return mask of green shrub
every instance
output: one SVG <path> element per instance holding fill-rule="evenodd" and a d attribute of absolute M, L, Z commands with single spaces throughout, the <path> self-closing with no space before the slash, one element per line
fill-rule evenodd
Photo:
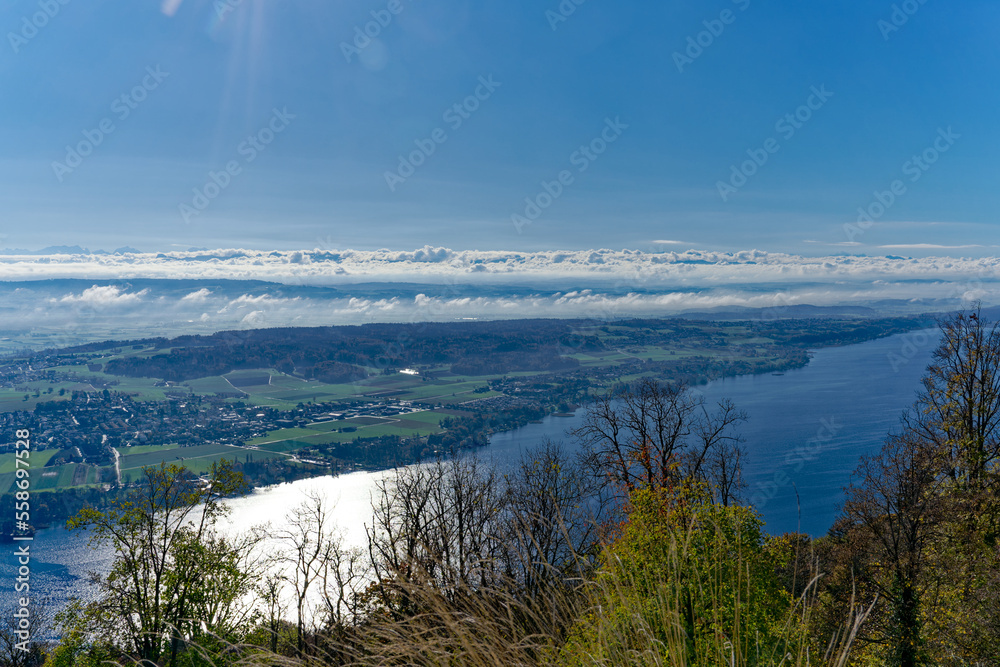
<path fill-rule="evenodd" d="M 806 635 L 803 622 L 794 616 L 794 602 L 777 577 L 779 555 L 768 550 L 762 521 L 751 508 L 713 504 L 708 495 L 697 488 L 688 487 L 680 491 L 641 489 L 632 494 L 630 512 L 619 537 L 608 548 L 594 586 L 594 609 L 575 626 L 562 653 L 565 664 L 779 665 L 787 654 L 802 654 Z"/>

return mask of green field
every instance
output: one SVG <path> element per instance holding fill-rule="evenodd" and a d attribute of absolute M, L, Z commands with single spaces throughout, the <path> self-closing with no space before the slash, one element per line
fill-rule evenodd
<path fill-rule="evenodd" d="M 30 487 L 32 491 L 70 488 L 76 486 L 95 485 L 99 483 L 100 468 L 84 464 L 70 463 L 57 466 L 31 469 L 30 480 Z M 0 474 L 0 493 L 12 492 L 18 490 L 14 485 L 16 481 L 15 473 L 9 472 Z"/>
<path fill-rule="evenodd" d="M 266 371 L 261 371 L 235 371 L 223 376 L 231 385 L 241 390 L 252 391 L 256 390 L 263 391 L 267 391 L 271 385 L 271 374 Z"/>
<path fill-rule="evenodd" d="M 359 416 L 344 420 L 347 424 L 355 426 L 368 426 L 388 423 L 391 419 L 380 417 Z"/>
<path fill-rule="evenodd" d="M 333 420 L 329 421 L 325 421 L 312 423 L 308 425 L 308 430 L 320 431 L 325 432 L 338 430 L 343 427 L 348 420 Z"/>
<path fill-rule="evenodd" d="M 288 453 L 300 449 L 309 445 L 309 443 L 295 440 L 285 440 L 281 441 L 272 442 L 259 446 L 260 450 L 267 452 L 280 453 Z"/>
<path fill-rule="evenodd" d="M 46 382 L 33 382 L 25 385 L 32 388 L 30 391 L 22 391 L 6 388 L 0 390 L 0 411 L 7 412 L 22 410 L 28 411 L 33 410 L 38 403 L 63 400 L 69 400 L 71 396 L 71 389 L 77 386 L 76 383 L 60 383 L 51 385 Z M 63 396 L 58 396 L 58 388 L 66 388 L 67 394 Z M 41 389 L 38 397 L 33 396 L 35 389 Z M 52 395 L 46 392 L 49 387 L 54 387 Z M 24 399 L 27 394 L 28 398 Z"/>
<path fill-rule="evenodd" d="M 51 384 L 43 381 L 27 384 L 45 391 L 51 385 L 56 393 L 47 398 L 43 395 L 39 400 L 59 400 L 57 393 L 60 386 L 69 392 L 73 390 L 100 391 L 105 388 L 129 394 L 137 400 L 150 401 L 166 401 L 166 392 L 187 392 L 186 388 L 177 386 L 165 387 L 153 386 L 161 380 L 154 378 L 137 378 L 113 375 L 98 371 L 89 371 L 87 364 L 55 366 L 49 369 L 58 372 L 72 372 L 78 381 L 74 384 L 64 383 Z M 26 402 L 13 409 L 25 409 Z M 99 363 L 102 359 L 94 362 Z"/>
<path fill-rule="evenodd" d="M 196 473 L 202 473 L 210 469 L 212 463 L 225 459 L 230 460 L 245 460 L 249 454 L 255 459 L 271 458 L 279 455 L 268 452 L 260 452 L 219 444 L 210 444 L 190 447 L 146 447 L 124 448 L 120 450 L 122 454 L 120 465 L 123 476 L 127 472 L 137 473 L 141 468 L 158 465 L 162 463 L 182 465 Z M 134 453 L 130 451 L 136 449 L 144 450 Z"/>
<path fill-rule="evenodd" d="M 118 447 L 117 450 L 121 456 L 143 454 L 154 452 L 162 452 L 165 448 L 161 445 L 135 445 L 137 446 Z"/>
<path fill-rule="evenodd" d="M 357 438 L 370 438 L 391 435 L 403 437 L 418 435 L 428 435 L 442 432 L 438 422 L 450 415 L 430 411 L 425 411 L 392 417 L 359 417 L 343 420 L 321 422 L 302 428 L 290 428 L 273 431 L 248 443 L 267 451 L 276 452 L 289 452 L 311 445 L 333 444 L 353 441 Z M 344 427 L 356 429 L 348 432 L 340 432 Z"/>
<path fill-rule="evenodd" d="M 281 410 L 292 410 L 300 403 L 311 402 L 325 402 L 362 397 L 363 391 L 359 385 L 337 385 L 305 380 L 281 373 L 273 369 L 256 370 L 235 371 L 223 376 L 214 376 L 188 381 L 182 384 L 181 388 L 200 395 L 207 395 L 243 392 L 247 397 L 239 399 L 251 404 L 262 407 L 271 407 Z"/>
<path fill-rule="evenodd" d="M 141 401 L 165 401 L 168 393 L 187 393 L 206 395 L 244 393 L 249 404 L 286 410 L 294 409 L 299 403 L 335 402 L 346 399 L 367 400 L 389 397 L 400 400 L 452 404 L 496 394 L 473 394 L 475 389 L 487 386 L 486 379 L 454 375 L 438 379 L 403 374 L 377 375 L 356 383 L 344 384 L 328 384 L 312 380 L 308 381 L 270 369 L 232 371 L 224 376 L 208 376 L 165 387 L 156 387 L 159 379 L 115 376 L 99 371 L 91 371 L 85 363 L 52 367 L 57 372 L 72 372 L 79 381 L 54 383 L 42 381 L 28 383 L 18 390 L 0 389 L 0 411 L 31 410 L 41 401 L 68 400 L 72 391 L 100 391 L 105 388 L 126 393 Z M 148 350 L 94 359 L 94 364 L 103 364 L 112 358 L 150 354 Z M 64 397 L 57 396 L 60 389 L 65 389 Z"/>
<path fill-rule="evenodd" d="M 249 396 L 244 400 L 253 405 L 288 410 L 295 408 L 299 403 L 312 403 L 334 402 L 348 399 L 373 400 L 390 397 L 397 400 L 452 404 L 495 395 L 491 393 L 475 394 L 473 390 L 487 387 L 487 380 L 460 376 L 429 380 L 423 377 L 403 374 L 379 375 L 351 384 L 328 384 L 316 381 L 308 381 L 281 373 L 273 369 L 236 371 L 223 376 L 216 376 L 185 382 L 183 387 L 199 394 L 246 392 Z M 269 382 L 263 383 L 264 378 L 269 376 Z"/>
<path fill-rule="evenodd" d="M 32 470 L 39 469 L 45 466 L 48 462 L 59 450 L 57 449 L 47 449 L 45 450 L 31 451 L 29 459 L 29 468 Z M 16 470 L 15 454 L 11 452 L 0 455 L 0 474 L 12 472 Z"/>
<path fill-rule="evenodd" d="M 421 411 L 398 416 L 400 420 L 414 422 L 421 422 L 434 425 L 438 425 L 443 419 L 453 416 L 437 411 Z"/>
<path fill-rule="evenodd" d="M 74 474 L 79 464 L 73 463 L 50 467 L 45 467 L 48 462 L 59 450 L 55 449 L 31 451 L 29 472 L 30 488 L 35 489 L 55 488 L 59 486 L 73 486 Z M 15 455 L 11 453 L 4 453 L 0 458 L 0 494 L 5 493 L 12 488 L 16 480 L 16 471 Z M 87 476 L 86 480 L 78 484 L 97 483 L 97 469 L 90 466 L 84 466 L 91 470 L 91 474 Z"/>
<path fill-rule="evenodd" d="M 213 376 L 188 381 L 184 383 L 194 394 L 203 395 L 212 395 L 218 393 L 228 393 L 235 392 L 238 390 L 224 378 L 220 376 Z"/>
<path fill-rule="evenodd" d="M 315 435 L 318 431 L 307 428 L 288 428 L 269 432 L 268 434 L 252 439 L 246 443 L 250 446 L 259 445 L 286 440 L 294 438 Z"/>

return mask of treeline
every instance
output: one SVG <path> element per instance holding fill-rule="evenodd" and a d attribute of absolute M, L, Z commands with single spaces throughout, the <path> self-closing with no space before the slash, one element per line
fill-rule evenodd
<path fill-rule="evenodd" d="M 914 329 L 914 324 L 924 328 L 930 328 L 935 326 L 935 321 L 921 317 L 901 321 L 893 319 L 879 320 L 861 324 L 839 330 L 797 334 L 788 338 L 788 342 L 794 345 L 817 346 L 837 346 L 853 344 L 889 335 L 908 332 Z"/>
<path fill-rule="evenodd" d="M 473 414 L 466 416 L 443 419 L 441 425 L 445 432 L 427 436 L 427 445 L 444 452 L 488 445 L 490 434 L 516 429 L 546 416 L 551 412 L 550 407 L 535 403 L 528 403 L 518 406 L 500 410 Z"/>
<path fill-rule="evenodd" d="M 549 347 L 539 349 L 502 352 L 494 351 L 485 355 L 462 359 L 451 364 L 451 370 L 454 374 L 479 376 L 486 375 L 500 375 L 513 372 L 534 371 L 558 371 L 579 368 L 580 364 L 576 359 L 559 356 L 557 348 Z"/>

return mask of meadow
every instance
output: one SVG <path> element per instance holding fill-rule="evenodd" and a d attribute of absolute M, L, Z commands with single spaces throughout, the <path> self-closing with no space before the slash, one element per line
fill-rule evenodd
<path fill-rule="evenodd" d="M 210 444 L 187 447 L 161 447 L 155 446 L 120 448 L 121 458 L 120 465 L 123 478 L 127 476 L 134 478 L 143 467 L 156 466 L 162 463 L 183 465 L 193 472 L 202 474 L 210 470 L 213 463 L 217 463 L 222 460 L 246 460 L 250 455 L 255 460 L 274 458 L 282 455 L 273 452 L 248 450 L 244 448 L 218 444 Z"/>
<path fill-rule="evenodd" d="M 257 447 L 268 452 L 290 452 L 312 445 L 323 445 L 350 442 L 358 438 L 371 438 L 383 436 L 394 436 L 405 437 L 430 435 L 444 431 L 439 424 L 448 414 L 432 411 L 424 411 L 391 417 L 360 417 L 312 423 L 303 428 L 289 428 L 272 431 L 247 443 L 248 447 Z"/>

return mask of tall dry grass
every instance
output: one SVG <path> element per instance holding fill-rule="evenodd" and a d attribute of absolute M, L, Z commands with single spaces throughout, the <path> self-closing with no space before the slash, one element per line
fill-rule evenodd
<path fill-rule="evenodd" d="M 848 664 L 852 643 L 872 607 L 851 602 L 851 612 L 834 635 L 821 643 L 810 634 L 820 574 L 814 565 L 804 592 L 790 603 L 766 645 L 740 622 L 756 611 L 749 608 L 751 581 L 739 581 L 731 605 L 719 605 L 714 597 L 734 588 L 721 586 L 718 569 L 693 567 L 683 550 L 695 540 L 677 540 L 677 552 L 654 581 L 638 579 L 638 575 L 609 576 L 607 566 L 585 579 L 562 579 L 554 571 L 548 583 L 526 596 L 519 581 L 511 580 L 480 589 L 443 590 L 433 581 L 394 583 L 385 588 L 396 602 L 405 598 L 406 614 L 374 602 L 366 618 L 350 628 L 339 628 L 314 638 L 307 656 L 292 659 L 257 652 L 242 659 L 249 664 L 318 666 L 327 665 L 390 666 L 400 665 L 506 667 L 525 665 L 632 665 L 707 666 L 842 667 Z M 715 628 L 729 628 L 729 633 L 702 634 L 695 640 L 686 629 L 685 608 L 726 609 L 727 618 L 698 619 Z M 751 570 L 737 550 L 733 561 L 725 564 L 734 572 Z M 684 580 L 699 599 L 683 599 L 676 582 Z M 653 595 L 637 595 L 637 591 L 652 591 Z M 635 570 L 610 568 L 618 573 Z"/>

